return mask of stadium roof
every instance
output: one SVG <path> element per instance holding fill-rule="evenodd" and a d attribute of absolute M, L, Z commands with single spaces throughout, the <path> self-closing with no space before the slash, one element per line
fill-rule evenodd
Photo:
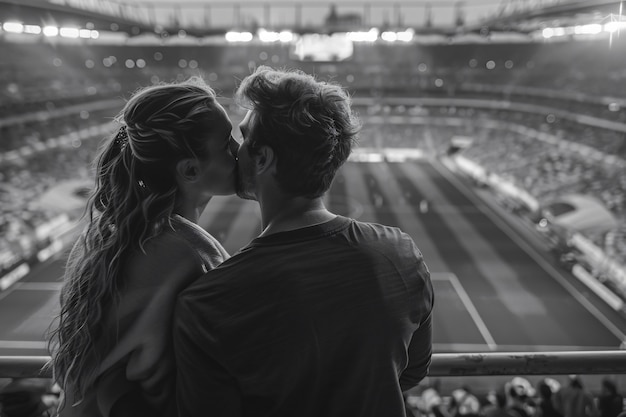
<path fill-rule="evenodd" d="M 130 0 L 122 1 L 100 2 L 98 6 L 106 6 L 99 9 L 69 5 L 43 0 L 0 0 L 0 22 L 17 21 L 29 24 L 76 27 L 83 27 L 87 25 L 87 29 L 125 33 L 130 36 L 135 36 L 150 33 L 160 35 L 174 34 L 184 29 L 188 35 L 201 37 L 213 35 L 222 35 L 232 28 L 188 28 L 178 25 L 174 22 L 165 27 L 149 15 L 153 11 L 148 3 L 134 3 Z M 175 0 L 171 4 L 172 9 L 179 8 L 181 4 Z"/>
<path fill-rule="evenodd" d="M 15 20 L 27 23 L 44 25 L 84 27 L 101 31 L 119 32 L 134 36 L 150 33 L 155 34 L 173 34 L 182 29 L 189 35 L 199 37 L 224 34 L 234 28 L 209 25 L 202 27 L 185 27 L 185 24 L 176 22 L 180 9 L 188 3 L 172 1 L 171 6 L 174 18 L 168 27 L 163 27 L 149 15 L 154 11 L 154 5 L 148 2 L 112 1 L 110 10 L 96 10 L 72 6 L 67 3 L 61 4 L 39 0 L 0 0 L 0 21 L 5 22 Z M 465 33 L 474 33 L 511 32 L 524 34 L 543 29 L 557 21 L 561 24 L 597 23 L 617 15 L 619 20 L 623 20 L 620 0 L 577 0 L 565 2 L 558 0 L 552 1 L 548 6 L 541 6 L 546 1 L 508 0 L 506 7 L 502 7 L 499 15 L 471 24 L 466 24 L 456 27 L 421 26 L 412 28 L 419 34 L 435 34 L 453 36 Z M 295 32 L 328 31 L 322 24 L 316 28 L 309 27 L 303 28 L 294 23 L 294 27 L 289 29 Z M 415 7 L 415 2 L 399 1 L 389 5 L 390 8 L 405 5 Z M 362 7 L 383 4 L 379 1 L 362 2 Z M 246 1 L 233 1 L 232 7 L 246 6 Z M 354 30 L 354 28 L 337 27 L 332 31 Z M 306 4 L 306 1 L 294 1 L 289 5 Z M 524 7 L 507 7 L 513 5 L 522 4 Z M 280 7 L 281 1 L 271 4 Z M 363 24 L 370 23 L 364 20 Z"/>
<path fill-rule="evenodd" d="M 30 24 L 76 27 L 82 27 L 102 31 L 124 32 L 130 35 L 137 35 L 148 32 L 154 33 L 154 28 L 150 25 L 126 18 L 122 16 L 114 16 L 89 10 L 81 9 L 65 5 L 52 3 L 39 0 L 0 0 L 0 21 L 18 21 Z"/>
<path fill-rule="evenodd" d="M 543 28 L 556 20 L 561 25 L 587 24 L 604 22 L 614 15 L 619 21 L 624 19 L 622 6 L 623 0 L 575 0 L 577 1 L 561 2 L 543 7 L 527 7 L 484 20 L 466 29 L 470 31 L 478 31 L 487 29 L 491 31 L 512 31 L 526 33 Z"/>

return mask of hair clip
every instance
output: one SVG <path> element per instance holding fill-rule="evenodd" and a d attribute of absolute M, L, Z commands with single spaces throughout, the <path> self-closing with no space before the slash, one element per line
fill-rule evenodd
<path fill-rule="evenodd" d="M 120 148 L 124 149 L 128 142 L 128 136 L 127 127 L 128 126 L 125 125 L 121 126 L 117 133 L 115 137 L 115 142 Z"/>

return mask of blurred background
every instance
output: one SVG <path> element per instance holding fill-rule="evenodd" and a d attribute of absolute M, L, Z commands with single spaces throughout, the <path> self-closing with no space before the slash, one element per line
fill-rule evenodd
<path fill-rule="evenodd" d="M 133 92 L 143 86 L 201 76 L 215 89 L 233 121 L 235 138 L 241 136 L 236 126 L 245 114 L 231 102 L 238 82 L 260 65 L 301 69 L 321 79 L 341 84 L 349 91 L 364 126 L 357 149 L 338 175 L 326 200 L 331 211 L 358 219 L 400 226 L 414 238 L 431 270 L 437 299 L 434 320 L 434 352 L 596 351 L 622 349 L 626 346 L 626 23 L 622 1 L 593 0 L 339 1 L 209 1 L 0 0 L 0 355 L 46 355 L 44 333 L 56 311 L 65 255 L 81 228 L 80 217 L 94 180 L 91 162 L 102 140 L 116 129 L 113 119 Z M 223 243 L 234 254 L 261 231 L 257 204 L 222 196 L 211 201 L 200 223 Z M 485 391 L 503 381 L 495 377 L 477 384 Z M 600 377 L 587 376 L 591 388 L 600 393 Z M 448 391 L 470 380 L 453 380 Z"/>

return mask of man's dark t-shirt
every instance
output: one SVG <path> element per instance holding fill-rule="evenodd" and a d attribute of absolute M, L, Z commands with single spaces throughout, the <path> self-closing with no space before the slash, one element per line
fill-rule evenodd
<path fill-rule="evenodd" d="M 174 322 L 174 339 L 177 362 L 177 392 L 180 416 L 296 416 L 300 417 L 405 416 L 402 391 L 414 386 L 427 374 L 432 346 L 431 315 L 434 298 L 428 270 L 419 251 L 410 237 L 396 228 L 361 222 L 339 216 L 327 223 L 257 238 L 235 255 L 197 280 L 179 296 Z"/>

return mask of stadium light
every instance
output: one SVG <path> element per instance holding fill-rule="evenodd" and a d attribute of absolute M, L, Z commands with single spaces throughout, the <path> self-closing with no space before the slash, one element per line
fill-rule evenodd
<path fill-rule="evenodd" d="M 569 35 L 589 35 L 591 36 L 598 35 L 604 32 L 611 33 L 619 32 L 619 30 L 626 27 L 626 22 L 622 21 L 612 21 L 604 24 L 600 24 L 598 23 L 572 26 L 562 27 L 550 27 L 542 29 L 542 33 L 543 38 L 548 39 L 554 37 L 559 37 Z"/>
<path fill-rule="evenodd" d="M 381 34 L 381 39 L 388 42 L 394 42 L 397 40 L 397 36 L 396 32 L 395 32 L 386 31 Z"/>
<path fill-rule="evenodd" d="M 68 38 L 79 38 L 80 32 L 79 34 L 79 29 L 75 28 L 66 27 L 62 27 L 59 31 L 60 36 Z"/>
<path fill-rule="evenodd" d="M 618 32 L 621 30 L 626 30 L 626 21 L 612 21 L 605 24 L 604 25 L 603 30 L 608 33 L 613 33 Z"/>
<path fill-rule="evenodd" d="M 558 37 L 563 36 L 569 34 L 573 34 L 575 30 L 571 27 L 566 28 L 564 27 L 555 27 L 551 28 L 544 28 L 542 32 L 542 36 L 547 39 L 554 37 Z"/>
<path fill-rule="evenodd" d="M 79 37 L 84 39 L 88 39 L 91 38 L 91 30 L 87 29 L 80 29 L 79 32 Z"/>
<path fill-rule="evenodd" d="M 292 32 L 288 31 L 281 31 L 279 34 L 279 41 L 285 43 L 291 42 L 294 38 L 294 34 Z"/>
<path fill-rule="evenodd" d="M 22 23 L 16 22 L 5 22 L 2 26 L 3 30 L 7 32 L 14 33 L 23 33 L 24 29 L 24 25 Z"/>
<path fill-rule="evenodd" d="M 98 31 L 96 30 L 91 30 L 91 38 L 94 39 L 98 39 L 100 35 Z"/>
<path fill-rule="evenodd" d="M 58 35 L 59 30 L 57 27 L 51 26 L 47 26 L 43 28 L 43 34 L 48 37 L 53 37 Z"/>
<path fill-rule="evenodd" d="M 408 29 L 404 31 L 395 32 L 391 31 L 386 31 L 381 34 L 381 39 L 388 42 L 397 42 L 395 41 L 409 42 L 413 39 L 414 33 L 413 29 Z"/>
<path fill-rule="evenodd" d="M 575 26 L 574 31 L 575 34 L 586 34 L 593 35 L 601 33 L 603 29 L 602 25 L 598 24 L 588 24 L 586 25 L 581 25 Z"/>
<path fill-rule="evenodd" d="M 34 34 L 36 35 L 41 34 L 42 30 L 42 29 L 40 26 L 36 25 L 25 25 L 24 28 L 24 33 L 30 34 Z"/>
<path fill-rule="evenodd" d="M 111 56 L 103 58 L 103 65 L 106 67 L 110 67 L 114 65 L 117 61 L 117 58 L 114 56 Z"/>
<path fill-rule="evenodd" d="M 347 32 L 348 39 L 354 42 L 374 42 L 378 39 L 379 29 L 373 28 L 366 32 L 361 31 L 353 32 Z"/>
<path fill-rule="evenodd" d="M 225 38 L 227 42 L 248 42 L 252 41 L 253 37 L 252 33 L 248 32 L 242 32 L 230 31 L 225 34 Z"/>
<path fill-rule="evenodd" d="M 412 41 L 413 40 L 414 34 L 414 30 L 412 29 L 408 29 L 406 30 L 401 32 L 397 32 L 397 37 L 399 41 L 408 42 Z"/>
<path fill-rule="evenodd" d="M 274 32 L 276 31 L 268 31 L 262 28 L 258 30 L 257 35 L 262 42 L 277 42 L 279 41 L 285 43 L 291 42 L 293 40 L 294 36 L 292 32 L 288 31 Z"/>
<path fill-rule="evenodd" d="M 275 42 L 279 40 L 279 36 L 280 36 L 278 32 L 268 31 L 264 29 L 259 29 L 257 33 L 258 37 L 261 42 Z"/>

